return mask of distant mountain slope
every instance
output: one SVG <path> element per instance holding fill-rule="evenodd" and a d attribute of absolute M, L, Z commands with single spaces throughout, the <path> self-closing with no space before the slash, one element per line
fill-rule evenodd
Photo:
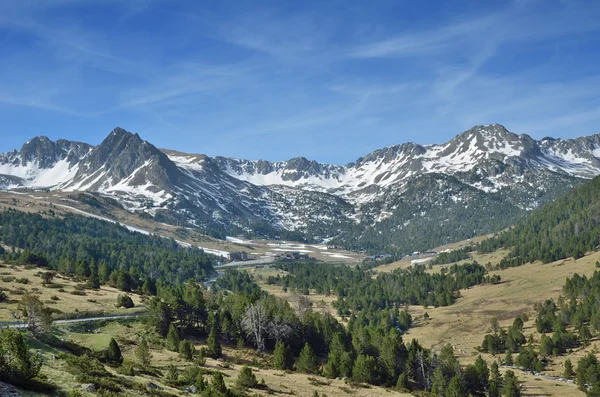
<path fill-rule="evenodd" d="M 516 226 L 508 231 L 501 233 L 497 237 L 481 242 L 477 248 L 482 252 L 490 252 L 500 248 L 510 248 L 511 252 L 500 266 L 513 266 L 540 260 L 546 263 L 570 257 L 580 258 L 587 252 L 600 249 L 600 177 L 596 177 L 591 181 L 541 208 L 520 221 Z"/>
<path fill-rule="evenodd" d="M 7 189 L 26 188 L 43 188 L 62 191 L 86 191 L 114 197 L 128 210 L 151 216 L 162 222 L 221 232 L 256 234 L 284 238 L 292 236 L 313 241 L 330 241 L 348 248 L 408 252 L 499 230 L 511 225 L 522 215 L 556 198 L 600 173 L 600 135 L 564 140 L 548 138 L 537 141 L 526 135 L 517 135 L 496 124 L 474 127 L 444 144 L 426 145 L 407 143 L 377 150 L 344 166 L 320 163 L 300 157 L 280 162 L 256 161 L 191 154 L 157 148 L 137 135 L 116 127 L 99 146 L 61 140 L 54 142 L 44 137 L 37 137 L 26 143 L 21 150 L 0 154 L 0 186 Z"/>

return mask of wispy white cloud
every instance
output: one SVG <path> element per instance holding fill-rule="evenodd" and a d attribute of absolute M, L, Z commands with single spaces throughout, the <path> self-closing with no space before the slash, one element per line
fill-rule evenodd
<path fill-rule="evenodd" d="M 324 149 L 317 150 L 312 140 L 330 148 L 343 141 L 343 153 L 328 160 L 345 162 L 371 148 L 408 140 L 441 141 L 476 123 L 501 122 L 513 129 L 552 134 L 572 123 L 582 131 L 597 121 L 599 73 L 578 50 L 591 48 L 599 29 L 600 3 L 517 0 L 492 8 L 484 6 L 463 13 L 424 18 L 418 29 L 400 16 L 391 24 L 382 5 L 371 6 L 366 10 L 335 2 L 303 7 L 282 2 L 259 6 L 243 3 L 203 6 L 181 3 L 59 0 L 55 2 L 9 1 L 0 3 L 0 28 L 26 42 L 0 55 L 2 65 L 0 103 L 30 110 L 42 109 L 71 117 L 92 119 L 99 123 L 132 123 L 131 128 L 165 140 L 158 145 L 169 146 L 167 139 L 185 135 L 186 145 L 178 149 L 239 156 L 265 148 L 278 156 L 296 151 L 295 155 L 326 155 Z M 111 11 L 104 21 L 95 19 L 94 9 Z M 90 12 L 80 15 L 72 10 L 87 7 Z"/>

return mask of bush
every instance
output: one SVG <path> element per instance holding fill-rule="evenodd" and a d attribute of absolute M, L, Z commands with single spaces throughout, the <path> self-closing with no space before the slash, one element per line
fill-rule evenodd
<path fill-rule="evenodd" d="M 258 382 L 251 368 L 247 366 L 243 366 L 238 376 L 237 380 L 237 384 L 242 387 L 253 388 L 257 386 Z"/>
<path fill-rule="evenodd" d="M 0 331 L 0 379 L 7 380 L 11 383 L 22 385 L 26 385 L 30 380 L 38 375 L 42 365 L 42 358 L 40 354 L 30 352 L 28 347 L 23 337 L 23 334 L 15 329 L 4 329 Z"/>
<path fill-rule="evenodd" d="M 18 278 L 20 279 L 16 279 L 15 282 L 23 284 L 29 284 L 29 280 L 26 278 Z"/>
<path fill-rule="evenodd" d="M 134 307 L 134 303 L 131 297 L 127 295 L 120 295 L 122 294 L 118 295 L 117 300 L 116 307 L 132 308 Z"/>
<path fill-rule="evenodd" d="M 71 295 L 84 296 L 87 294 L 83 291 L 79 290 L 74 290 L 70 292 Z"/>

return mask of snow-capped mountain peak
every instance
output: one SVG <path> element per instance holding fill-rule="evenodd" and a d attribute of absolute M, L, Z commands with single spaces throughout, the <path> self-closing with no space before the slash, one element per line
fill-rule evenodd
<path fill-rule="evenodd" d="M 414 242 L 406 233 L 422 236 L 424 228 L 437 237 L 426 240 L 430 244 L 466 237 L 475 232 L 484 233 L 494 231 L 491 225 L 506 227 L 524 211 L 531 210 L 590 178 L 600 174 L 600 134 L 568 140 L 547 138 L 537 141 L 526 134 L 516 135 L 497 123 L 473 127 L 443 144 L 425 145 L 406 143 L 379 149 L 343 166 L 322 163 L 302 157 L 276 162 L 204 156 L 157 148 L 139 136 L 117 127 L 96 147 L 82 143 L 38 137 L 31 139 L 22 148 L 0 155 L 0 186 L 10 189 L 21 187 L 41 187 L 64 191 L 86 191 L 111 196 L 132 212 L 143 212 L 180 225 L 199 226 L 228 230 L 233 227 L 249 230 L 254 228 L 277 236 L 283 230 L 301 232 L 314 238 L 330 238 L 336 235 L 348 243 L 378 246 L 386 241 L 382 228 L 390 239 L 386 244 L 398 244 L 403 239 Z M 437 234 L 442 223 L 450 230 L 446 235 Z M 486 217 L 499 218 L 496 223 L 482 222 Z M 469 216 L 474 216 L 467 228 L 461 227 Z"/>

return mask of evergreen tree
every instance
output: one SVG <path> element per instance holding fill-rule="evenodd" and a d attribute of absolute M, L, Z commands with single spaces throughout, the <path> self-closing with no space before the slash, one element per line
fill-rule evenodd
<path fill-rule="evenodd" d="M 586 397 L 600 397 L 600 381 L 596 381 L 592 386 L 591 389 L 588 390 L 586 394 Z"/>
<path fill-rule="evenodd" d="M 211 357 L 216 358 L 221 357 L 222 353 L 222 348 L 219 339 L 219 333 L 218 322 L 214 321 L 210 333 L 207 339 L 207 354 Z"/>
<path fill-rule="evenodd" d="M 169 327 L 169 329 L 165 343 L 167 349 L 171 351 L 177 352 L 179 350 L 180 338 L 179 332 L 175 324 L 171 323 Z"/>
<path fill-rule="evenodd" d="M 590 331 L 588 327 L 584 325 L 580 328 L 579 333 L 579 337 L 583 345 L 585 346 L 589 345 L 590 340 L 592 336 Z"/>
<path fill-rule="evenodd" d="M 229 391 L 225 384 L 223 376 L 221 372 L 217 371 L 213 373 L 212 381 L 210 387 L 210 397 L 227 397 Z"/>
<path fill-rule="evenodd" d="M 100 288 L 100 279 L 98 275 L 98 268 L 97 266 L 94 262 L 90 268 L 90 275 L 87 281 L 87 284 L 89 288 L 96 289 Z"/>
<path fill-rule="evenodd" d="M 356 358 L 352 373 L 352 379 L 357 382 L 366 383 L 376 383 L 378 375 L 377 363 L 374 357 L 367 355 L 360 355 Z"/>
<path fill-rule="evenodd" d="M 106 356 L 107 360 L 111 362 L 119 365 L 123 363 L 123 359 L 120 348 L 114 338 L 111 338 L 108 347 L 106 351 Z"/>
<path fill-rule="evenodd" d="M 351 376 L 352 371 L 353 367 L 353 358 L 351 353 L 344 351 L 346 352 L 342 353 L 339 372 L 339 376 L 343 377 L 347 377 Z"/>
<path fill-rule="evenodd" d="M 508 366 L 512 366 L 514 364 L 511 352 L 510 350 L 507 350 L 504 360 L 504 364 Z"/>
<path fill-rule="evenodd" d="M 251 368 L 245 365 L 241 369 L 236 382 L 239 386 L 249 388 L 253 388 L 257 386 L 258 382 Z"/>
<path fill-rule="evenodd" d="M 564 372 L 563 376 L 568 379 L 571 379 L 574 375 L 574 373 L 572 363 L 570 359 L 566 359 L 564 365 Z"/>
<path fill-rule="evenodd" d="M 282 341 L 278 341 L 275 346 L 274 355 L 273 353 L 274 367 L 277 369 L 282 370 L 291 369 L 291 361 L 292 359 L 290 349 Z"/>
<path fill-rule="evenodd" d="M 466 394 L 460 375 L 456 374 L 451 380 L 444 394 L 445 397 L 464 397 Z"/>
<path fill-rule="evenodd" d="M 117 301 L 116 306 L 117 307 L 131 308 L 134 307 L 134 303 L 131 297 L 127 295 L 123 295 L 119 294 L 117 297 Z"/>
<path fill-rule="evenodd" d="M 313 374 L 317 373 L 319 369 L 319 365 L 318 360 L 309 344 L 306 343 L 301 351 L 298 359 L 295 365 L 296 368 L 299 372 Z"/>
<path fill-rule="evenodd" d="M 151 355 L 149 346 L 144 336 L 142 336 L 139 342 L 138 346 L 136 350 L 136 357 L 143 368 L 146 368 L 150 366 Z"/>
<path fill-rule="evenodd" d="M 488 397 L 500 397 L 498 385 L 497 381 L 491 381 L 489 386 L 488 393 Z"/>
<path fill-rule="evenodd" d="M 513 371 L 507 370 L 504 377 L 504 382 L 502 392 L 503 397 L 521 397 L 521 392 L 520 387 L 517 379 Z"/>
<path fill-rule="evenodd" d="M 42 364 L 42 356 L 38 353 L 30 352 L 22 333 L 15 329 L 0 329 L 0 379 L 5 380 L 18 385 L 27 385 L 28 381 L 37 376 L 40 371 Z"/>
<path fill-rule="evenodd" d="M 409 388 L 408 378 L 407 374 L 403 372 L 399 376 L 396 385 L 396 389 L 401 390 L 399 391 L 406 390 Z"/>
<path fill-rule="evenodd" d="M 192 360 L 194 352 L 194 346 L 192 342 L 184 339 L 179 344 L 179 356 L 184 359 L 190 361 L 188 360 Z"/>
<path fill-rule="evenodd" d="M 431 380 L 432 385 L 431 389 L 431 393 L 436 396 L 443 396 L 445 390 L 448 382 L 442 366 L 436 367 L 432 375 Z"/>
<path fill-rule="evenodd" d="M 201 394 L 207 389 L 208 385 L 203 376 L 201 372 L 199 372 L 196 379 L 194 384 L 195 384 L 197 391 Z"/>

